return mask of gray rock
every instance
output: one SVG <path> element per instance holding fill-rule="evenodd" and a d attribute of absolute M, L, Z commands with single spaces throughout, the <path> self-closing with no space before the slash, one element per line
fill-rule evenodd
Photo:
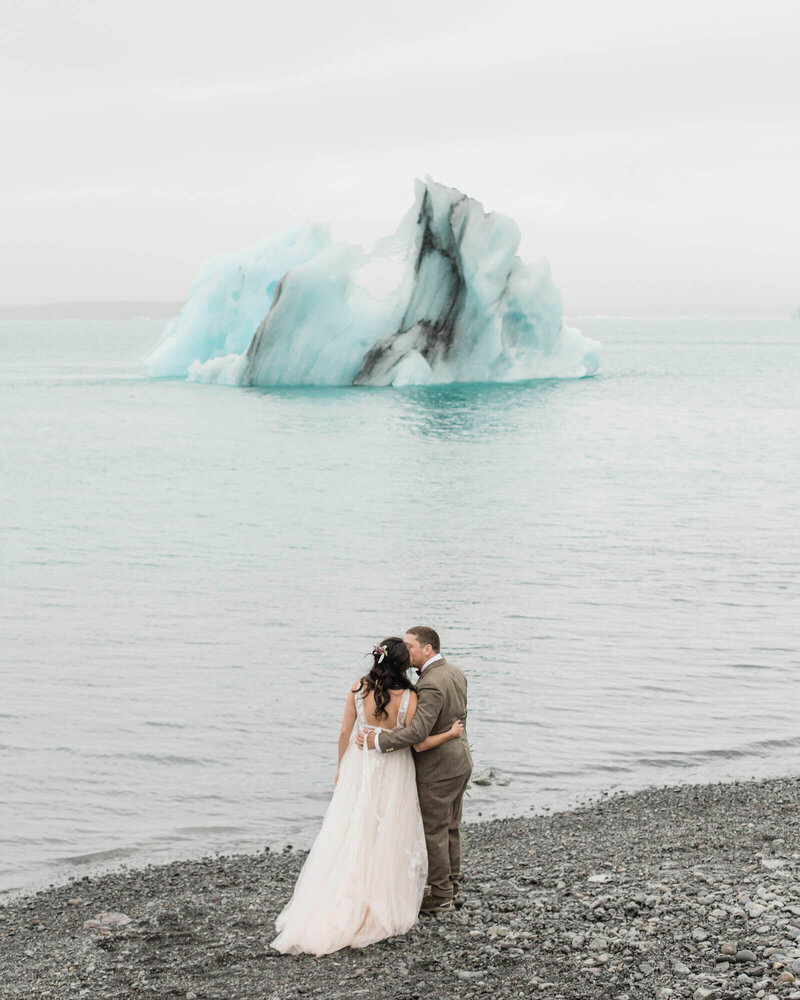
<path fill-rule="evenodd" d="M 755 953 L 747 949 L 743 949 L 735 953 L 735 959 L 737 962 L 748 963 L 755 963 L 757 960 Z"/>
<path fill-rule="evenodd" d="M 494 925 L 489 927 L 487 933 L 491 936 L 500 936 L 505 937 L 511 933 L 511 928 L 504 925 Z"/>
<path fill-rule="evenodd" d="M 489 768 L 471 778 L 472 784 L 480 786 L 487 786 L 494 784 L 501 786 L 507 786 L 510 782 L 509 778 L 493 768 Z"/>
<path fill-rule="evenodd" d="M 108 932 L 119 929 L 128 925 L 132 922 L 130 917 L 125 914 L 114 911 L 106 911 L 100 913 L 94 918 L 84 921 L 83 925 L 84 929 L 93 931 Z"/>
<path fill-rule="evenodd" d="M 678 960 L 673 960 L 672 965 L 672 971 L 679 975 L 686 975 L 690 974 L 690 970 L 685 964 Z"/>

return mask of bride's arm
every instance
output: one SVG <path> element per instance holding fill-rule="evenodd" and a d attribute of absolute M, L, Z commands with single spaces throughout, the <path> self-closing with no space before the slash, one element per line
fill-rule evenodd
<path fill-rule="evenodd" d="M 415 752 L 422 752 L 437 747 L 445 742 L 458 737 L 462 735 L 464 731 L 462 720 L 456 719 L 450 729 L 443 733 L 435 735 L 430 735 L 424 740 L 414 745 Z"/>
<path fill-rule="evenodd" d="M 360 680 L 349 692 L 348 694 L 338 740 L 338 753 L 337 770 L 335 778 L 335 784 L 338 780 L 339 772 L 339 766 L 348 745 L 356 719 L 355 693 L 359 690 L 361 684 Z"/>

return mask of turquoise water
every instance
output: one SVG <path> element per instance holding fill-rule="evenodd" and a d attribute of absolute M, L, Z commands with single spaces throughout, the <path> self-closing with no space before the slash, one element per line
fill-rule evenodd
<path fill-rule="evenodd" d="M 416 623 L 434 624 L 470 679 L 470 734 L 478 771 L 493 767 L 509 784 L 472 787 L 466 819 L 561 807 L 606 789 L 800 771 L 800 618 L 797 614 L 800 476 L 800 322 L 769 320 L 586 319 L 572 322 L 605 345 L 603 374 L 583 381 L 406 389 L 244 390 L 141 378 L 138 360 L 157 339 L 163 324 L 149 321 L 0 323 L 0 607 L 2 700 L 0 704 L 0 890 L 30 887 L 107 864 L 310 842 L 332 789 L 339 721 L 347 687 L 365 668 L 364 654 L 376 640 Z"/>

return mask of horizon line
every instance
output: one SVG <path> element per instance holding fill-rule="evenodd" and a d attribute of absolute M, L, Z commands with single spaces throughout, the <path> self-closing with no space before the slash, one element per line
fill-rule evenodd
<path fill-rule="evenodd" d="M 0 303 L 0 320 L 9 321 L 17 320 L 118 319 L 169 319 L 177 317 L 187 300 L 161 299 L 77 299 L 34 303 Z M 564 310 L 564 318 L 608 318 L 613 319 L 634 318 L 694 318 L 795 319 L 800 309 L 781 304 L 768 307 L 756 306 L 736 309 L 699 304 L 694 306 L 673 306 L 669 308 L 653 306 L 626 306 L 594 308 L 581 307 Z"/>

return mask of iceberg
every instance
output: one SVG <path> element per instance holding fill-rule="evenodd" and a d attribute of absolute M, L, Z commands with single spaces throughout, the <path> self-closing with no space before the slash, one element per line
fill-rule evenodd
<path fill-rule="evenodd" d="M 178 318 L 169 325 L 145 364 L 150 376 L 183 375 L 194 381 L 250 386 L 424 385 L 457 382 L 507 382 L 531 379 L 585 377 L 599 371 L 601 346 L 563 323 L 561 296 L 545 262 L 528 266 L 519 257 L 520 230 L 510 218 L 485 210 L 477 201 L 429 179 L 415 182 L 415 201 L 394 234 L 379 241 L 370 254 L 358 246 L 332 242 L 327 226 L 306 226 L 273 237 L 257 247 L 217 257 L 204 268 Z"/>
<path fill-rule="evenodd" d="M 306 225 L 273 236 L 256 246 L 239 251 L 221 254 L 207 263 L 200 272 L 180 313 L 165 329 L 159 342 L 144 363 L 149 376 L 186 376 L 192 364 L 245 352 L 255 330 L 270 308 L 277 284 L 288 270 L 309 260 L 332 243 L 328 226 Z"/>

